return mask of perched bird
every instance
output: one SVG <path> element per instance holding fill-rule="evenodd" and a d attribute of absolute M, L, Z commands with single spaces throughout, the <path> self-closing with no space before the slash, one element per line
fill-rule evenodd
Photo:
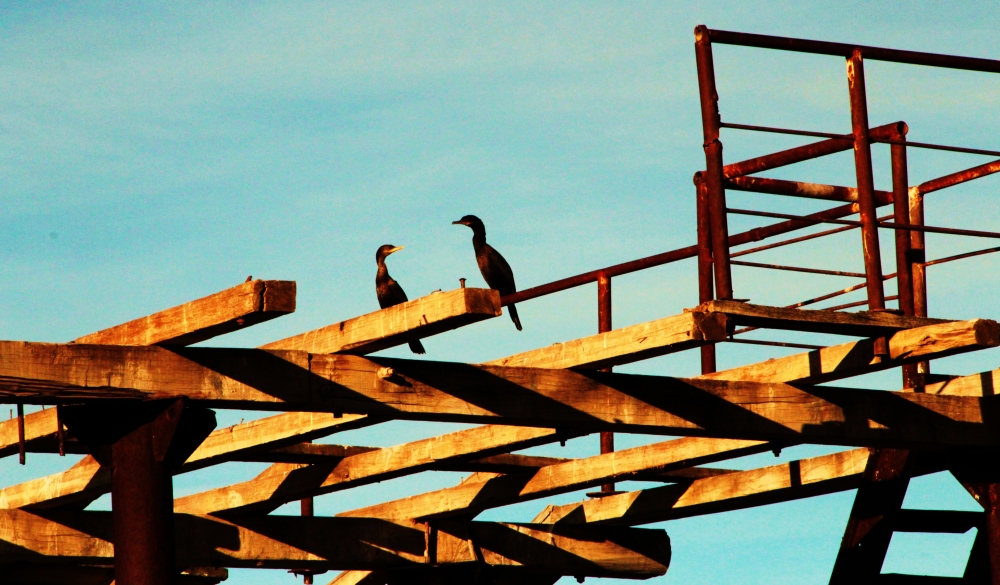
<path fill-rule="evenodd" d="M 376 258 L 378 269 L 376 277 L 376 293 L 381 308 L 385 309 L 407 301 L 407 296 L 401 287 L 389 274 L 384 259 L 389 255 L 402 249 L 402 246 L 383 245 L 377 249 Z M 424 354 L 425 350 L 420 341 L 416 340 L 408 343 L 412 352 L 418 354 Z"/>
<path fill-rule="evenodd" d="M 498 291 L 502 297 L 517 292 L 513 272 L 509 265 L 499 252 L 486 243 L 486 233 L 484 224 L 479 218 L 473 215 L 467 215 L 452 223 L 470 227 L 473 231 L 473 244 L 477 262 L 483 277 L 490 288 Z M 508 306 L 510 316 L 516 327 L 520 332 L 522 328 L 514 303 Z"/>

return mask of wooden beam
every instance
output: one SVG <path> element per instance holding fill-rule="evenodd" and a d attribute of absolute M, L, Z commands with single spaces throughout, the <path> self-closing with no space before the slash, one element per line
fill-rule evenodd
<path fill-rule="evenodd" d="M 158 344 L 162 345 L 181 346 L 193 344 L 275 318 L 295 311 L 296 285 L 295 281 L 255 280 L 148 316 L 77 338 L 73 343 L 134 346 Z"/>
<path fill-rule="evenodd" d="M 548 523 L 636 525 L 747 508 L 848 490 L 856 487 L 870 455 L 868 449 L 856 449 L 848 451 L 756 469 L 696 480 L 688 485 L 667 486 L 624 493 L 572 504 L 548 507 L 533 521 Z"/>
<path fill-rule="evenodd" d="M 472 516 L 484 510 L 587 488 L 607 482 L 633 478 L 644 473 L 687 467 L 770 450 L 770 445 L 764 442 L 717 439 L 683 438 L 543 467 L 534 472 L 510 474 L 491 477 L 482 481 L 467 481 L 457 486 L 341 513 L 339 516 L 385 518 L 390 519 L 407 518 L 422 519 L 455 516 Z"/>
<path fill-rule="evenodd" d="M 697 311 L 724 313 L 738 325 L 752 326 L 775 329 L 780 329 L 870 337 L 888 334 L 901 330 L 948 322 L 948 320 L 897 315 L 886 312 L 843 312 L 824 310 L 811 310 L 764 306 L 725 300 L 711 300 L 692 310 Z"/>
<path fill-rule="evenodd" d="M 964 534 L 973 528 L 983 528 L 985 523 L 985 514 L 980 512 L 941 510 L 901 509 L 897 514 L 893 528 L 895 532 L 938 533 Z"/>
<path fill-rule="evenodd" d="M 55 441 L 57 434 L 57 412 L 55 408 L 50 408 L 33 413 L 26 414 L 24 418 L 26 447 L 28 451 L 50 451 L 53 447 L 57 448 Z M 0 422 L 0 458 L 17 454 L 19 449 L 18 422 L 16 418 Z"/>
<path fill-rule="evenodd" d="M 491 289 L 462 288 L 446 292 L 436 292 L 421 298 L 281 340 L 264 345 L 261 349 L 274 350 L 296 350 L 317 354 L 340 353 L 364 355 L 451 330 L 473 323 L 501 315 L 499 293 Z"/>
<path fill-rule="evenodd" d="M 929 384 L 916 390 L 929 394 L 947 396 L 968 396 L 972 397 L 987 396 L 994 396 L 1000 393 L 1000 370 L 994 370 L 958 377 L 945 381 Z"/>
<path fill-rule="evenodd" d="M 614 330 L 604 333 L 546 347 L 487 362 L 488 365 L 523 367 L 597 369 L 630 363 L 704 345 L 709 342 L 725 340 L 727 336 L 725 315 L 720 313 L 687 312 L 679 315 Z"/>
<path fill-rule="evenodd" d="M 182 473 L 229 461 L 251 459 L 253 454 L 276 447 L 281 448 L 292 442 L 319 438 L 338 432 L 355 429 L 379 422 L 379 420 L 363 415 L 344 415 L 339 418 L 327 413 L 286 413 L 213 431 L 177 472 Z M 66 471 L 0 489 L 0 508 L 15 508 L 28 507 L 37 509 L 63 507 L 83 508 L 99 496 L 111 492 L 111 471 L 101 467 L 93 457 L 87 456 L 72 468 Z"/>
<path fill-rule="evenodd" d="M 766 361 L 700 376 L 701 379 L 768 382 L 792 382 L 816 384 L 896 367 L 905 364 L 993 347 L 1000 345 L 1000 325 L 991 320 L 976 319 L 972 320 L 931 325 L 896 332 L 888 339 L 889 351 L 888 359 L 876 359 L 874 351 L 875 339 L 867 339 Z"/>
<path fill-rule="evenodd" d="M 441 523 L 431 532 L 425 524 L 356 518 L 270 516 L 242 517 L 234 522 L 212 517 L 175 514 L 178 566 L 199 566 L 329 570 L 373 570 L 429 566 L 428 549 L 434 550 L 434 565 L 484 564 L 499 567 L 522 567 L 536 572 L 576 576 L 646 578 L 665 574 L 670 558 L 669 540 L 664 530 L 622 529 L 481 522 Z M 6 562 L 47 563 L 55 562 L 105 564 L 113 557 L 111 512 L 47 512 L 43 515 L 20 510 L 4 510 L 0 512 L 0 540 Z M 433 540 L 430 547 L 426 545 L 429 534 Z"/>
<path fill-rule="evenodd" d="M 209 436 L 194 452 L 183 465 L 182 472 L 191 471 L 227 461 L 252 459 L 253 455 L 291 446 L 337 433 L 377 424 L 381 419 L 353 414 L 337 416 L 329 413 L 311 412 L 290 412 L 235 425 L 214 431 Z"/>
<path fill-rule="evenodd" d="M 572 429 L 576 432 L 610 431 L 759 440 L 908 448 L 1000 445 L 1000 435 L 994 431 L 1000 405 L 983 398 L 766 383 L 720 381 L 534 368 L 509 368 L 423 361 L 239 349 L 84 346 L 0 341 L 0 394 L 30 403 L 83 398 L 139 398 L 184 396 L 210 407 L 351 412 L 387 418 L 450 422 L 487 423 Z"/>
<path fill-rule="evenodd" d="M 313 465 L 275 464 L 252 480 L 176 499 L 174 505 L 175 512 L 203 514 L 221 512 L 252 512 L 269 511 L 287 502 L 398 477 L 433 468 L 437 464 L 477 458 L 554 442 L 566 436 L 553 429 L 488 425 L 387 448 L 350 455 L 331 465 Z"/>

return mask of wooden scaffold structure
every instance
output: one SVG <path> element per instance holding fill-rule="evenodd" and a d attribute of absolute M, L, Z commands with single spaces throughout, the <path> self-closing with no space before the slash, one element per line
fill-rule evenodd
<path fill-rule="evenodd" d="M 342 571 L 330 585 L 401 583 L 486 583 L 551 584 L 565 576 L 646 579 L 666 573 L 672 552 L 666 531 L 639 526 L 858 489 L 830 583 L 868 583 L 878 578 L 893 532 L 961 532 L 979 528 L 963 581 L 1000 584 L 1000 470 L 994 469 L 1000 441 L 999 369 L 962 377 L 930 373 L 930 360 L 1000 345 L 1000 325 L 988 318 L 958 321 L 928 316 L 926 269 L 932 265 L 1000 250 L 994 248 L 928 261 L 924 233 L 997 238 L 998 233 L 925 225 L 924 195 L 1000 171 L 1000 159 L 911 187 L 907 174 L 907 149 L 929 148 L 1000 157 L 1000 152 L 908 142 L 905 122 L 869 127 L 863 62 L 868 59 L 1000 74 L 1000 61 L 721 31 L 699 26 L 695 31 L 706 168 L 695 175 L 698 244 L 501 296 L 496 290 L 467 288 L 445 291 L 254 348 L 188 347 L 295 311 L 296 284 L 289 281 L 257 280 L 66 343 L 0 341 L 0 400 L 17 405 L 17 418 L 0 423 L 0 457 L 37 452 L 86 455 L 68 471 L 0 489 L 0 581 L 20 585 L 123 585 L 213 584 L 225 580 L 229 567 L 296 571 L 310 584 L 319 572 Z M 722 123 L 711 50 L 720 43 L 845 57 L 853 133 L 832 134 Z M 499 316 L 503 307 L 593 282 L 598 284 L 599 334 L 479 364 L 381 358 L 372 353 Z M 698 258 L 699 305 L 674 316 L 614 330 L 611 323 L 611 278 L 688 258 Z M 863 283 L 785 308 L 735 299 L 731 265 L 857 277 Z M 313 515 L 313 497 L 430 470 L 470 472 L 455 486 L 324 517 Z M 855 229 L 861 232 L 865 273 L 747 262 L 735 257 Z M 388 448 L 313 443 L 315 439 L 392 420 L 474 423 L 480 426 Z M 949 470 L 983 507 L 983 512 L 904 510 L 901 505 L 911 477 Z M 758 177 L 757 173 L 853 149 L 858 184 L 848 187 Z M 725 165 L 720 133 L 723 128 L 814 136 L 822 141 Z M 263 473 L 248 481 L 174 499 L 172 476 L 230 461 L 272 463 Z M 728 208 L 727 189 L 824 200 L 837 205 L 806 217 Z M 613 366 L 697 348 L 703 374 L 692 379 L 613 373 Z M 745 471 L 705 465 L 802 444 L 842 445 L 841 452 Z M 717 372 L 714 352 L 720 342 L 802 347 L 806 352 Z M 530 523 L 476 521 L 483 510 L 599 487 L 579 503 L 544 507 Z M 577 459 L 530 456 L 514 452 L 600 432 L 601 454 Z M 845 335 L 848 343 L 826 346 L 741 338 L 751 328 Z M 845 388 L 823 384 L 896 367 L 903 373 L 900 391 Z M 871 144 L 891 145 L 892 190 L 874 189 Z M 271 410 L 279 414 L 218 430 L 213 409 Z M 638 433 L 679 437 L 615 452 L 612 433 Z M 782 220 L 744 233 L 729 234 L 728 213 Z M 879 229 L 894 233 L 895 274 L 883 272 Z M 820 309 L 803 308 L 864 287 L 868 300 Z M 737 251 L 733 248 L 822 224 L 839 227 Z M 614 482 L 634 479 L 663 483 L 660 487 L 620 493 Z M 112 512 L 85 510 L 97 497 L 111 493 Z M 271 515 L 280 505 L 302 501 L 301 516 Z M 892 582 L 923 582 L 924 577 L 895 575 Z M 884 281 L 897 282 L 897 295 L 885 296 Z M 56 406 L 26 415 L 24 405 Z M 892 205 L 891 215 L 879 217 L 877 208 Z"/>

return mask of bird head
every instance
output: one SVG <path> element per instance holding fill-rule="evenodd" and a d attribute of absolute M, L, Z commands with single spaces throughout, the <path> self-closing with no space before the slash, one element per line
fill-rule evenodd
<path fill-rule="evenodd" d="M 473 215 L 465 215 L 460 220 L 452 222 L 453 224 L 469 226 L 476 233 L 481 233 L 485 235 L 485 227 L 482 221 L 477 217 Z"/>
<path fill-rule="evenodd" d="M 403 249 L 403 246 L 395 246 L 387 244 L 379 247 L 376 254 L 376 261 L 380 262 L 389 255 L 393 253 Z"/>

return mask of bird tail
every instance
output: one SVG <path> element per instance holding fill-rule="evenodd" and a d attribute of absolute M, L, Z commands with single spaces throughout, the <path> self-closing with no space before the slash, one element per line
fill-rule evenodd
<path fill-rule="evenodd" d="M 519 319 L 516 309 L 515 305 L 512 304 L 508 306 L 509 314 L 518 331 L 522 331 L 522 326 Z"/>
<path fill-rule="evenodd" d="M 425 354 L 426 352 L 422 344 L 419 340 L 409 342 L 409 347 L 413 353 L 418 354 Z"/>

